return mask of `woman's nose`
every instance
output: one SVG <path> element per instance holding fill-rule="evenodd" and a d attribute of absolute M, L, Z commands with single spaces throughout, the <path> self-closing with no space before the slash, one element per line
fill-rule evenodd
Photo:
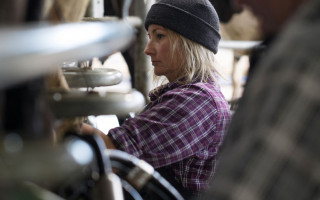
<path fill-rule="evenodd" d="M 150 56 L 153 52 L 152 48 L 151 41 L 149 41 L 146 46 L 144 50 L 144 52 L 145 54 Z"/>

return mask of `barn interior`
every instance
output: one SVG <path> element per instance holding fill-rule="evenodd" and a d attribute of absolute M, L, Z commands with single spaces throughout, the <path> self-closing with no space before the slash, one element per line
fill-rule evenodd
<path fill-rule="evenodd" d="M 182 199 L 178 192 L 147 163 L 124 152 L 113 150 L 106 150 L 102 140 L 96 136 L 81 135 L 81 123 L 86 122 L 104 131 L 117 126 L 129 116 L 141 111 L 148 102 L 148 92 L 156 86 L 152 79 L 152 68 L 150 60 L 143 52 L 148 39 L 142 22 L 153 1 L 123 0 L 1 0 L 0 5 L 0 144 L 0 187 L 1 199 L 146 199 Z M 248 52 L 259 43 L 260 37 L 256 30 L 257 22 L 253 20 L 249 26 L 239 22 L 243 16 L 254 20 L 251 14 L 246 11 L 239 14 L 240 18 L 235 18 L 221 25 L 222 38 L 217 56 L 220 72 L 224 77 L 220 83 L 224 94 L 234 111 L 237 106 L 237 102 L 241 97 L 248 69 Z M 253 28 L 251 33 L 242 35 L 233 31 L 241 29 L 240 25 Z"/>

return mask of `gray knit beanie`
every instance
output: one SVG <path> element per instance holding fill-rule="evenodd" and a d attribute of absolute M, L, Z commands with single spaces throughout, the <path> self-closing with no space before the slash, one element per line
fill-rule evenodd
<path fill-rule="evenodd" d="M 212 5 L 208 0 L 161 0 L 154 4 L 153 4 L 148 13 L 145 22 L 145 27 L 148 31 L 149 24 L 157 24 L 176 32 L 185 37 L 189 39 L 202 45 L 217 54 L 218 46 L 221 37 L 219 33 L 219 19 L 215 9 Z"/>

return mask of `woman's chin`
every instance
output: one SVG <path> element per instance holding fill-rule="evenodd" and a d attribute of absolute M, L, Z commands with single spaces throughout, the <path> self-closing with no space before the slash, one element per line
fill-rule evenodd
<path fill-rule="evenodd" d="M 161 76 L 164 75 L 164 74 L 158 71 L 154 70 L 154 74 L 157 76 Z"/>

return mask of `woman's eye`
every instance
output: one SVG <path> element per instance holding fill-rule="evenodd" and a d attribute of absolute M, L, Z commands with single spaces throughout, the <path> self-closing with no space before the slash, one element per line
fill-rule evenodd
<path fill-rule="evenodd" d="M 162 34 L 157 34 L 157 38 L 160 39 L 161 39 L 165 36 Z"/>

